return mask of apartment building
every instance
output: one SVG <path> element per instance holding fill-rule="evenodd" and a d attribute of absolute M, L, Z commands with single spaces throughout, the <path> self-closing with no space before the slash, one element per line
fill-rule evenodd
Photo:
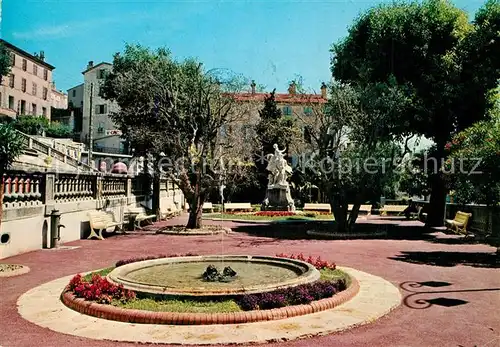
<path fill-rule="evenodd" d="M 55 67 L 45 62 L 45 58 L 43 50 L 37 54 L 31 54 L 5 41 L 0 39 L 0 42 L 6 47 L 9 52 L 11 61 L 11 70 L 9 76 L 3 76 L 0 88 L 0 114 L 5 116 L 14 117 L 21 115 L 32 115 L 43 116 L 50 120 L 52 101 L 51 97 L 52 87 L 52 72 Z"/>
<path fill-rule="evenodd" d="M 316 107 L 322 107 L 327 101 L 327 87 L 325 83 L 322 83 L 320 88 L 321 94 L 302 93 L 298 93 L 296 83 L 292 82 L 288 88 L 288 93 L 275 93 L 275 99 L 277 106 L 281 111 L 284 117 L 291 117 L 297 119 L 299 125 L 302 129 L 305 139 L 308 135 L 308 127 L 314 126 L 315 118 L 312 117 Z M 234 93 L 233 96 L 236 101 L 247 107 L 248 113 L 244 118 L 242 125 L 242 132 L 244 137 L 259 121 L 259 111 L 264 107 L 264 101 L 269 95 L 269 93 L 256 92 L 256 83 L 252 81 L 250 92 L 238 93 Z"/>
<path fill-rule="evenodd" d="M 81 138 L 82 142 L 88 143 L 90 139 L 90 117 L 92 117 L 92 133 L 93 151 L 115 154 L 125 154 L 127 151 L 126 141 L 121 138 L 121 133 L 111 119 L 110 114 L 119 110 L 119 106 L 115 103 L 101 97 L 101 89 L 106 75 L 112 68 L 112 64 L 106 62 L 102 62 L 96 65 L 91 61 L 87 65 L 86 70 L 82 72 L 84 76 L 83 93 L 83 116 Z"/>

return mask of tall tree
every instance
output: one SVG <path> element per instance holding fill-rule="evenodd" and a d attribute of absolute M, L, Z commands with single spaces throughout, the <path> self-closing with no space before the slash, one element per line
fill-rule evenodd
<path fill-rule="evenodd" d="M 391 134 L 391 121 L 405 105 L 406 96 L 396 87 L 388 87 L 384 84 L 372 85 L 362 88 L 339 84 L 331 86 L 331 96 L 326 107 L 314 107 L 308 121 L 315 126 L 310 126 L 310 146 L 312 150 L 304 159 L 300 166 L 310 178 L 309 181 L 314 182 L 327 194 L 335 219 L 336 228 L 341 232 L 348 232 L 353 228 L 358 216 L 360 205 L 368 201 L 374 201 L 394 180 L 395 159 L 399 159 L 403 154 L 400 147 L 394 143 L 397 138 Z M 349 204 L 355 205 L 349 213 Z"/>
<path fill-rule="evenodd" d="M 266 170 L 267 163 L 264 156 L 274 152 L 273 145 L 278 144 L 279 148 L 285 148 L 287 154 L 290 147 L 295 140 L 297 135 L 297 129 L 294 121 L 292 117 L 285 117 L 278 107 L 275 97 L 275 89 L 264 99 L 264 105 L 259 111 L 259 121 L 255 127 L 256 139 L 257 143 L 256 146 L 259 150 L 256 156 L 255 163 L 255 169 L 257 178 L 260 184 L 260 189 L 266 191 L 268 173 Z M 263 195 L 261 190 L 260 195 Z"/>
<path fill-rule="evenodd" d="M 115 55 L 112 72 L 107 76 L 103 89 L 103 95 L 107 98 L 116 101 L 121 109 L 111 116 L 138 154 L 151 154 L 159 161 L 155 171 L 157 175 L 160 169 L 171 178 L 183 192 L 190 206 L 190 212 L 187 228 L 198 228 L 202 226 L 202 206 L 207 196 L 225 180 L 243 177 L 248 167 L 244 161 L 245 154 L 248 148 L 237 141 L 228 129 L 244 110 L 237 106 L 231 94 L 240 84 L 230 79 L 223 79 L 205 72 L 201 64 L 191 59 L 175 61 L 168 50 L 162 48 L 154 51 L 139 45 L 127 45 L 123 53 Z"/>
<path fill-rule="evenodd" d="M 448 0 L 429 0 L 421 2 L 399 3 L 378 6 L 361 15 L 349 30 L 349 35 L 333 47 L 332 71 L 335 78 L 342 81 L 360 85 L 387 81 L 392 78 L 400 86 L 412 90 L 413 101 L 400 115 L 398 122 L 401 131 L 420 134 L 432 139 L 436 145 L 436 159 L 441 162 L 445 156 L 444 146 L 454 133 L 462 127 L 484 117 L 484 107 L 475 110 L 476 105 L 486 105 L 485 101 L 488 91 L 499 78 L 498 41 L 498 0 L 488 2 L 484 10 L 479 11 L 474 26 L 469 23 L 465 12 L 456 8 Z M 434 172 L 430 177 L 432 190 L 428 223 L 435 225 L 442 224 L 446 191 L 442 172 Z M 470 83 L 476 69 L 480 69 L 478 83 Z M 474 101 L 466 101 L 472 97 Z"/>
<path fill-rule="evenodd" d="M 6 171 L 11 165 L 16 158 L 21 154 L 24 147 L 24 143 L 23 140 L 17 131 L 13 129 L 11 125 L 5 124 L 0 124 L 0 227 L 3 215 L 3 201 L 5 188 L 4 185 L 4 175 Z"/>

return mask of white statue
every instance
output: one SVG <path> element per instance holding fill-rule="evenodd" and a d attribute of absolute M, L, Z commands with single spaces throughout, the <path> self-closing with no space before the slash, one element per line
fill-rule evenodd
<path fill-rule="evenodd" d="M 268 185 L 271 186 L 276 185 L 287 186 L 288 184 L 286 180 L 287 179 L 287 175 L 292 173 L 292 168 L 288 164 L 284 156 L 285 149 L 280 151 L 277 144 L 274 144 L 273 147 L 275 151 L 274 154 L 270 154 L 267 156 L 269 160 L 268 164 L 266 168 L 270 173 L 268 177 Z"/>

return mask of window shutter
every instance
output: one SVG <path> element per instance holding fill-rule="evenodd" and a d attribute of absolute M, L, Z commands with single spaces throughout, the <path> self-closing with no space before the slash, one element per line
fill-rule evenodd
<path fill-rule="evenodd" d="M 100 107 L 101 106 L 97 105 L 95 107 L 95 114 L 100 114 L 100 111 L 99 113 L 100 109 Z"/>
<path fill-rule="evenodd" d="M 107 112 L 107 105 L 105 105 L 107 104 L 103 105 L 103 113 L 106 114 Z"/>

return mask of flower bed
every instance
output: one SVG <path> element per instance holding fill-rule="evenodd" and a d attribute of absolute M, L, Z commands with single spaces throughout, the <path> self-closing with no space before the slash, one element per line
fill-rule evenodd
<path fill-rule="evenodd" d="M 102 318 L 127 322 L 159 324 L 220 324 L 243 323 L 287 318 L 311 313 L 333 308 L 355 296 L 359 289 L 359 285 L 355 279 L 349 278 L 350 286 L 344 278 L 332 280 L 333 277 L 310 284 L 305 284 L 293 287 L 260 294 L 251 294 L 240 297 L 234 301 L 243 311 L 239 312 L 215 313 L 156 312 L 139 309 L 118 308 L 116 304 L 138 303 L 134 292 L 108 282 L 106 278 L 96 274 L 84 277 L 78 274 L 73 277 L 60 298 L 69 307 L 86 314 Z M 277 256 L 287 258 L 302 260 L 314 265 L 319 270 L 335 272 L 336 264 L 325 261 L 320 258 L 306 257 L 302 253 L 297 255 L 278 254 Z M 140 257 L 121 260 L 116 263 L 116 267 L 144 260 L 194 255 L 190 253 L 185 255 L 176 254 Z"/>
<path fill-rule="evenodd" d="M 288 255 L 284 253 L 279 253 L 281 254 L 276 254 L 276 257 L 295 259 L 307 262 L 312 265 L 316 267 L 319 270 L 326 269 L 335 270 L 336 268 L 336 264 L 334 263 L 329 263 L 328 261 L 322 260 L 320 256 L 316 257 L 318 258 L 314 258 L 311 256 L 307 257 L 307 258 L 301 253 L 297 255 L 292 254 Z"/>
<path fill-rule="evenodd" d="M 256 216 L 276 217 L 282 217 L 295 216 L 296 214 L 295 212 L 289 211 L 260 211 L 253 214 Z"/>

